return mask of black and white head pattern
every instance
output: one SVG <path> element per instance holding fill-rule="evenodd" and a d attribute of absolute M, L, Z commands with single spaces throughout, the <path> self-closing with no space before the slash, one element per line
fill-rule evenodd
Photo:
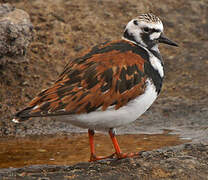
<path fill-rule="evenodd" d="M 150 13 L 146 14 L 143 14 L 136 18 L 131 20 L 127 25 L 125 29 L 124 35 L 124 39 L 125 38 L 143 46 L 149 49 L 158 49 L 158 40 L 160 36 L 163 31 L 163 25 L 160 19 L 156 16 Z"/>

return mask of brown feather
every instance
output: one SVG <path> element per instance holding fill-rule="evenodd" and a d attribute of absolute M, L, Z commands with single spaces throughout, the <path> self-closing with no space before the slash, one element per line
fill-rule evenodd
<path fill-rule="evenodd" d="M 38 105 L 38 108 L 30 111 L 31 116 L 39 111 L 40 115 L 44 112 L 49 115 L 51 114 L 55 115 L 61 112 L 64 114 L 73 114 L 88 113 L 96 110 L 100 108 L 104 111 L 110 106 L 115 105 L 115 110 L 116 110 L 125 105 L 130 101 L 143 93 L 145 89 L 145 81 L 147 77 L 144 73 L 144 66 L 145 60 L 137 53 L 135 53 L 131 50 L 125 49 L 126 44 L 127 48 L 137 46 L 132 43 L 122 40 L 103 44 L 92 49 L 81 57 L 69 62 L 60 76 L 53 86 L 41 93 L 29 103 L 30 108 Z M 117 46 L 121 45 L 124 49 L 117 47 Z"/>

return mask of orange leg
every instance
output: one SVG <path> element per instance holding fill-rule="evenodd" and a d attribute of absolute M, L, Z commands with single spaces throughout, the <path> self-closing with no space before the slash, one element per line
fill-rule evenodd
<path fill-rule="evenodd" d="M 115 149 L 115 153 L 112 154 L 112 155 L 104 157 L 102 156 L 97 156 L 95 155 L 94 138 L 94 132 L 95 134 L 94 130 L 89 129 L 88 132 L 89 137 L 90 149 L 91 154 L 90 156 L 90 160 L 89 160 L 90 162 L 100 160 L 111 158 L 114 158 L 115 154 L 116 155 L 118 159 L 126 158 L 130 157 L 137 156 L 140 154 L 138 153 L 122 153 L 117 140 L 115 136 L 115 131 L 112 127 L 109 131 L 109 134 L 113 143 Z"/>
<path fill-rule="evenodd" d="M 126 158 L 130 157 L 137 156 L 140 154 L 138 153 L 122 153 L 117 140 L 115 136 L 115 131 L 114 129 L 110 129 L 109 132 L 109 134 L 113 143 L 115 149 L 115 153 L 113 154 L 116 154 L 118 159 Z"/>
<path fill-rule="evenodd" d="M 115 130 L 114 129 L 110 129 L 109 132 L 109 134 L 113 143 L 114 147 L 116 152 L 115 153 L 119 156 L 121 154 L 121 150 L 117 140 L 115 136 Z"/>
<path fill-rule="evenodd" d="M 91 155 L 90 159 L 91 161 L 94 157 L 95 159 L 95 154 L 94 141 L 94 130 L 92 130 L 88 129 L 88 133 L 90 146 Z"/>
<path fill-rule="evenodd" d="M 90 156 L 90 161 L 89 159 L 90 162 L 100 160 L 109 158 L 113 158 L 114 154 L 113 154 L 109 156 L 104 157 L 102 156 L 96 156 L 95 154 L 94 139 L 94 134 L 95 134 L 94 130 L 88 129 L 89 140 L 90 146 L 91 155 Z"/>

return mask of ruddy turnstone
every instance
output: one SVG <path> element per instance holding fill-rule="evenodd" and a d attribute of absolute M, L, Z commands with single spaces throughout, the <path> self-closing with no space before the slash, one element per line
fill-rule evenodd
<path fill-rule="evenodd" d="M 115 153 L 111 157 L 115 155 L 119 158 L 131 157 L 136 154 L 126 154 L 122 153 L 115 136 L 115 128 L 134 121 L 148 109 L 158 96 L 161 90 L 164 74 L 163 65 L 163 61 L 158 48 L 158 43 L 163 43 L 174 46 L 178 45 L 164 36 L 163 29 L 163 25 L 160 19 L 149 12 L 148 14 L 143 14 L 132 20 L 127 24 L 122 39 L 116 41 L 108 42 L 95 46 L 82 56 L 69 62 L 55 83 L 49 88 L 43 91 L 29 103 L 27 107 L 16 114 L 13 120 L 16 123 L 24 121 L 32 117 L 58 116 L 66 120 L 72 124 L 84 128 L 88 128 L 91 154 L 90 161 L 100 160 L 104 158 L 95 155 L 94 142 L 93 138 L 95 130 L 104 130 L 108 131 L 113 143 L 115 149 Z"/>

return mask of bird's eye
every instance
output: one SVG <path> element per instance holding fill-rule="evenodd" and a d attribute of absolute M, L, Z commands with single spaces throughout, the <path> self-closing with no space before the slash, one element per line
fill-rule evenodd
<path fill-rule="evenodd" d="M 136 20 L 133 21 L 134 25 L 138 25 L 138 21 Z"/>
<path fill-rule="evenodd" d="M 143 30 L 145 33 L 149 33 L 150 29 L 148 27 L 144 27 Z"/>

